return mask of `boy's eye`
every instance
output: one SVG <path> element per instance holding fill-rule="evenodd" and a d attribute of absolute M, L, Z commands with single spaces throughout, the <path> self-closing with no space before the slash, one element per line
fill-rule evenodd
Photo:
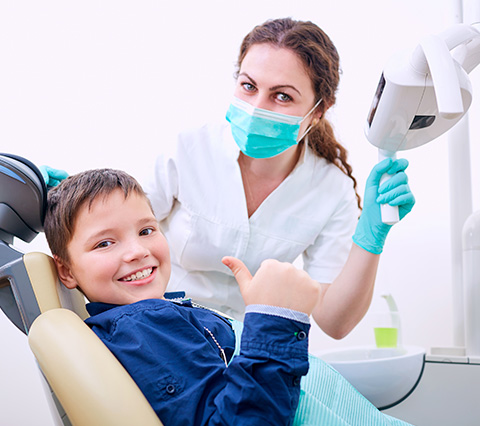
<path fill-rule="evenodd" d="M 152 234 L 154 231 L 154 229 L 152 228 L 146 228 L 142 230 L 139 235 L 142 236 L 144 236 Z"/>
<path fill-rule="evenodd" d="M 94 248 L 95 249 L 100 248 L 104 248 L 108 247 L 113 243 L 110 241 L 102 241 L 98 243 Z"/>

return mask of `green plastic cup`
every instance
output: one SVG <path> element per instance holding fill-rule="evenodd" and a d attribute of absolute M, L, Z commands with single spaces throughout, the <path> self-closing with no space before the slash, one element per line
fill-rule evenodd
<path fill-rule="evenodd" d="M 393 327 L 375 327 L 374 329 L 376 345 L 379 348 L 390 348 L 397 347 L 398 333 L 398 329 Z"/>

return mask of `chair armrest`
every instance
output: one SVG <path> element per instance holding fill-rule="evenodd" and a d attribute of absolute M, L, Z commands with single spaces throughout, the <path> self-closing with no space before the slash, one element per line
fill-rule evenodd
<path fill-rule="evenodd" d="M 32 325 L 28 338 L 29 344 L 46 378 L 74 426 L 130 426 L 136 424 L 144 426 L 162 426 L 161 422 L 140 390 L 131 377 L 110 351 L 88 326 L 74 313 L 66 309 L 59 308 L 47 311 L 39 316 Z"/>

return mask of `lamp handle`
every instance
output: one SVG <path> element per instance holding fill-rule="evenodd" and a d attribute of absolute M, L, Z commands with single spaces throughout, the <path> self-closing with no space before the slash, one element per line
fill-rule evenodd
<path fill-rule="evenodd" d="M 398 206 L 393 206 L 386 204 L 380 204 L 381 212 L 382 222 L 386 224 L 392 225 L 399 222 L 399 211 Z M 396 159 L 396 152 L 386 151 L 388 150 L 378 149 L 378 163 L 387 158 Z M 381 176 L 380 185 L 392 177 L 387 173 L 386 173 Z"/>

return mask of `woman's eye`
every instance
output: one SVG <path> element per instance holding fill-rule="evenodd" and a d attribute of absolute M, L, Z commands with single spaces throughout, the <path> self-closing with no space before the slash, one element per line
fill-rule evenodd
<path fill-rule="evenodd" d="M 284 93 L 277 93 L 276 96 L 277 99 L 282 102 L 287 102 L 292 101 L 292 98 L 288 95 Z"/>
<path fill-rule="evenodd" d="M 154 229 L 152 228 L 147 228 L 140 231 L 140 236 L 143 236 L 152 234 L 154 231 Z"/>
<path fill-rule="evenodd" d="M 241 84 L 246 91 L 251 92 L 255 90 L 255 86 L 250 83 L 246 82 Z"/>

